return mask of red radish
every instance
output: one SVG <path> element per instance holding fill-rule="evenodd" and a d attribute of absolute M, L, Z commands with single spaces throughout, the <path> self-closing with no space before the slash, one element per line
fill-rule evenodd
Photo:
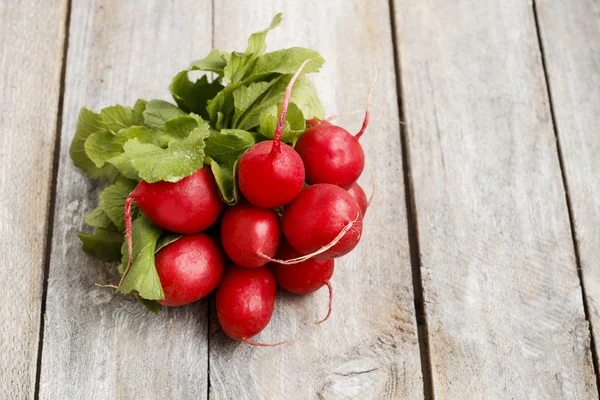
<path fill-rule="evenodd" d="M 333 293 L 330 281 L 334 271 L 334 259 L 323 260 L 310 259 L 294 265 L 285 265 L 274 263 L 270 264 L 275 276 L 276 281 L 279 286 L 292 293 L 303 295 L 312 293 L 320 289 L 323 285 L 327 286 L 329 293 L 329 300 L 328 313 L 319 323 L 326 321 L 330 316 L 332 307 Z M 285 260 L 296 258 L 300 256 L 285 240 L 281 245 L 277 254 L 278 258 Z"/>
<path fill-rule="evenodd" d="M 220 198 L 215 179 L 209 167 L 205 166 L 190 176 L 174 183 L 162 181 L 151 183 L 142 180 L 127 198 L 124 209 L 125 233 L 129 256 L 128 263 L 119 283 L 120 287 L 129 271 L 133 260 L 132 241 L 131 233 L 132 225 L 131 208 L 133 202 L 156 224 L 162 228 L 176 233 L 187 234 L 195 233 L 205 230 L 216 222 L 222 210 L 224 204 Z"/>
<path fill-rule="evenodd" d="M 292 88 L 294 83 L 304 67 L 311 60 L 306 60 L 290 81 L 285 93 L 282 106 L 273 140 L 260 142 L 252 147 L 241 157 L 237 171 L 239 188 L 244 197 L 251 203 L 259 207 L 268 208 L 274 208 L 282 206 L 293 200 L 303 188 L 305 173 L 303 162 L 300 157 L 291 146 L 281 142 L 281 137 L 284 126 Z"/>
<path fill-rule="evenodd" d="M 219 216 L 224 204 L 220 198 L 215 179 L 209 167 L 205 166 L 190 176 L 174 183 L 162 181 L 151 183 L 142 180 L 129 196 L 125 208 L 126 216 L 130 214 L 130 209 L 132 201 L 157 225 L 169 231 L 184 234 L 190 234 L 203 231 L 215 223 Z"/>
<path fill-rule="evenodd" d="M 315 125 L 316 120 L 312 119 L 307 122 L 312 127 L 302 134 L 296 144 L 295 149 L 304 163 L 307 184 L 330 183 L 348 189 L 360 176 L 364 168 L 364 152 L 359 142 L 360 138 L 368 126 L 370 104 L 374 82 L 370 92 L 362 127 L 356 135 L 352 135 L 346 130 L 325 120 Z"/>
<path fill-rule="evenodd" d="M 353 183 L 348 190 L 348 191 L 353 197 L 359 205 L 363 218 L 366 213 L 368 206 L 369 202 L 364 191 L 358 183 Z"/>
<path fill-rule="evenodd" d="M 223 216 L 221 224 L 221 243 L 226 253 L 233 262 L 245 267 L 256 268 L 264 265 L 270 260 L 264 256 L 272 257 L 276 254 L 281 238 L 281 223 L 279 215 L 273 210 L 254 206 L 246 202 L 241 202 L 236 205 L 227 209 Z"/>
<path fill-rule="evenodd" d="M 300 136 L 295 148 L 305 165 L 306 180 L 308 184 L 329 183 L 347 188 L 358 179 L 364 168 L 364 152 L 357 138 L 344 129 L 338 126 L 323 122 L 318 125 L 309 129 Z"/>
<path fill-rule="evenodd" d="M 315 259 L 325 259 L 338 257 L 347 254 L 358 244 L 362 231 L 362 215 L 359 205 L 347 191 L 337 186 L 329 184 L 316 184 L 303 189 L 296 199 L 285 208 L 283 216 L 283 231 L 286 238 L 292 247 L 301 254 L 314 253 Z"/>
<path fill-rule="evenodd" d="M 179 306 L 193 302 L 205 297 L 216 287 L 220 280 L 224 270 L 224 256 L 218 245 L 207 234 L 188 235 L 184 236 L 160 250 L 156 255 L 155 259 L 157 272 L 165 295 L 164 300 L 157 300 L 161 304 L 167 306 Z"/>
<path fill-rule="evenodd" d="M 240 340 L 252 345 L 273 346 L 254 342 L 249 339 L 263 330 L 270 321 L 274 308 L 276 293 L 276 283 L 273 274 L 269 268 L 262 267 L 251 269 L 242 267 L 235 264 L 229 264 L 216 291 L 216 303 L 217 315 L 221 326 L 226 335 L 235 340 Z"/>

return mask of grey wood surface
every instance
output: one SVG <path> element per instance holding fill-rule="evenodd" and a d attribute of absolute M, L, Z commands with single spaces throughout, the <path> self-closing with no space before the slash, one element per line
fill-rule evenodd
<path fill-rule="evenodd" d="M 3 299 L 0 303 L 0 398 L 31 398 L 34 394 L 37 362 L 41 304 L 43 287 L 46 238 L 57 115 L 64 39 L 66 8 L 66 1 L 38 2 L 35 8 L 25 3 L 0 1 L 0 255 L 0 278 Z"/>
<path fill-rule="evenodd" d="M 589 327 L 584 314 L 564 192 L 532 7 L 529 1 L 515 0 L 499 2 L 423 0 L 395 0 L 405 117 L 408 123 L 411 179 L 414 187 L 431 364 L 434 398 L 588 399 L 598 397 L 590 353 Z"/>
<path fill-rule="evenodd" d="M 39 398 L 47 399 L 207 399 L 419 399 L 430 376 L 422 377 L 413 295 L 399 125 L 398 95 L 407 121 L 408 162 L 418 239 L 433 394 L 436 399 L 502 398 L 597 399 L 598 395 L 567 204 L 569 198 L 592 328 L 600 329 L 600 137 L 599 4 L 595 1 L 536 0 L 536 8 L 567 187 L 563 182 L 532 4 L 526 0 L 498 2 L 423 0 L 393 0 L 393 16 L 386 0 L 343 2 L 264 0 L 253 2 L 175 0 L 170 2 L 99 0 L 72 1 L 65 86 L 60 86 L 68 2 L 0 2 L 0 252 L 0 278 L 5 299 L 0 305 L 0 399 L 35 398 L 36 372 L 40 372 Z M 332 318 L 320 326 L 312 324 L 326 313 L 327 290 L 303 298 L 281 292 L 271 325 L 256 339 L 267 343 L 297 337 L 296 342 L 272 349 L 256 348 L 230 341 L 221 333 L 214 309 L 207 301 L 153 315 L 131 299 L 93 285 L 117 280 L 116 269 L 83 254 L 75 231 L 83 227 L 83 217 L 95 206 L 100 186 L 90 182 L 72 165 L 68 152 L 80 106 L 96 110 L 117 103 L 133 105 L 137 98 L 170 98 L 168 87 L 170 77 L 212 48 L 244 50 L 248 34 L 264 28 L 277 11 L 285 12 L 284 23 L 269 35 L 270 50 L 297 45 L 318 49 L 328 62 L 313 80 L 329 115 L 363 109 L 376 66 L 379 74 L 370 128 L 361 141 L 367 153 L 367 169 L 360 182 L 369 193 L 371 170 L 378 191 L 366 217 L 363 241 L 355 251 L 337 262 L 333 281 L 335 297 Z M 49 212 L 54 219 L 42 347 L 38 344 Z M 49 210 L 54 144 L 61 135 L 55 210 Z M 351 131 L 359 130 L 361 113 L 336 120 Z M 394 17 L 400 69 L 395 72 L 391 23 Z M 60 89 L 64 89 L 64 114 L 58 115 Z M 42 348 L 41 371 L 37 371 L 38 348 Z M 396 74 L 401 78 L 402 93 L 397 93 Z M 57 118 L 62 118 L 62 132 L 56 132 Z"/>
<path fill-rule="evenodd" d="M 557 131 L 562 152 L 564 170 L 569 193 L 576 238 L 587 299 L 588 311 L 594 334 L 597 355 L 600 330 L 600 3 L 592 0 L 569 2 L 546 0 L 537 2 L 537 10 Z"/>
<path fill-rule="evenodd" d="M 54 230 L 48 288 L 41 379 L 40 397 L 44 399 L 100 399 L 115 398 L 128 399 L 207 398 L 207 302 L 202 302 L 186 307 L 169 310 L 156 316 L 125 296 L 114 296 L 111 290 L 94 287 L 94 283 L 116 281 L 116 271 L 82 253 L 75 231 L 83 227 L 83 217 L 96 206 L 98 188 L 73 166 L 67 152 L 74 132 L 79 108 L 84 105 L 96 111 L 116 103 L 133 105 L 137 98 L 169 98 L 168 85 L 172 77 L 193 59 L 204 55 L 211 47 L 211 1 L 158 2 L 106 0 L 98 1 L 73 1 L 67 64 L 65 101 Z"/>
<path fill-rule="evenodd" d="M 275 12 L 284 11 L 284 20 L 281 26 L 270 33 L 268 41 L 270 50 L 297 45 L 317 49 L 326 60 L 325 67 L 312 78 L 326 111 L 331 114 L 363 109 L 377 66 L 379 75 L 373 101 L 371 125 L 361 142 L 365 149 L 367 165 L 360 182 L 368 194 L 371 189 L 370 169 L 378 190 L 366 216 L 362 241 L 356 250 L 336 262 L 336 269 L 332 281 L 334 288 L 333 314 L 329 320 L 317 327 L 313 323 L 326 314 L 327 290 L 323 288 L 312 296 L 303 297 L 280 293 L 272 322 L 256 339 L 263 342 L 272 342 L 297 337 L 296 342 L 275 348 L 253 348 L 228 340 L 221 332 L 216 318 L 212 318 L 210 348 L 210 399 L 401 399 L 418 399 L 424 396 L 414 309 L 403 184 L 396 86 L 389 10 L 387 1 L 381 0 L 348 4 L 342 1 L 325 2 L 312 0 L 303 2 L 263 1 L 257 4 L 222 1 L 215 10 L 215 48 L 244 50 L 248 35 L 267 26 Z M 362 114 L 336 120 L 352 132 L 359 131 Z"/>

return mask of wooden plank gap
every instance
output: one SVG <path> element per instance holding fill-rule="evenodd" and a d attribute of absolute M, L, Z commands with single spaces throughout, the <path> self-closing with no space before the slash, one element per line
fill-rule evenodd
<path fill-rule="evenodd" d="M 207 337 L 207 375 L 206 373 L 207 388 L 206 399 L 211 399 L 211 371 L 210 367 L 211 339 L 211 331 L 212 327 L 211 318 L 212 320 L 213 294 L 207 297 L 206 303 L 207 311 L 206 313 L 207 317 L 207 329 L 206 333 Z M 211 0 L 211 49 L 215 49 L 215 0 Z M 208 74 L 213 80 L 217 78 L 217 75 L 212 72 Z"/>
<path fill-rule="evenodd" d="M 390 19 L 397 89 L 398 110 L 400 119 L 400 137 L 402 156 L 403 179 L 405 190 L 405 199 L 407 214 L 407 225 L 413 288 L 413 294 L 421 363 L 421 367 L 423 378 L 423 391 L 424 399 L 433 399 L 431 366 L 426 315 L 424 308 L 423 291 L 421 268 L 420 246 L 418 232 L 418 220 L 410 167 L 410 151 L 407 133 L 409 126 L 405 118 L 403 103 L 404 94 L 402 85 L 400 52 L 396 37 L 399 33 L 396 26 L 394 0 L 389 0 Z"/>
<path fill-rule="evenodd" d="M 309 75 L 328 114 L 337 114 L 363 107 L 377 65 L 378 81 L 371 106 L 373 111 L 368 133 L 360 140 L 366 156 L 366 171 L 373 170 L 372 178 L 366 173 L 359 182 L 366 189 L 375 181 L 378 189 L 365 219 L 361 244 L 351 253 L 335 261 L 336 267 L 332 283 L 334 287 L 334 310 L 327 322 L 320 325 L 313 324 L 327 309 L 327 294 L 323 289 L 311 296 L 298 296 L 280 292 L 270 324 L 255 340 L 270 342 L 296 337 L 296 342 L 270 349 L 253 348 L 233 342 L 220 332 L 217 319 L 213 317 L 211 343 L 211 399 L 230 399 L 283 398 L 291 400 L 312 398 L 333 399 L 423 399 L 423 388 L 420 353 L 414 304 L 405 200 L 394 57 L 388 0 L 357 2 L 347 7 L 343 1 L 327 2 L 312 0 L 299 4 L 274 0 L 262 0 L 259 6 L 243 6 L 227 0 L 215 12 L 215 46 L 229 50 L 244 48 L 249 33 L 266 25 L 276 11 L 284 12 L 284 24 L 268 36 L 268 50 L 297 46 L 307 47 L 320 52 L 327 61 L 319 73 Z M 364 116 L 356 114 L 338 122 L 352 132 L 359 128 Z M 313 9 L 322 11 L 316 17 Z"/>
<path fill-rule="evenodd" d="M 595 340 L 590 318 L 589 308 L 583 276 L 579 246 L 577 241 L 573 214 L 568 182 L 566 174 L 557 122 L 555 114 L 551 86 L 547 70 L 546 59 L 536 4 L 537 0 L 532 0 L 532 8 L 538 42 L 549 104 L 550 112 L 556 143 L 557 152 L 560 168 L 561 176 L 563 184 L 571 234 L 578 276 L 581 288 L 584 312 L 588 326 L 590 337 L 590 349 L 596 382 L 596 386 L 600 395 L 600 382 L 598 358 L 596 351 Z"/>
<path fill-rule="evenodd" d="M 59 93 L 56 124 L 55 130 L 56 136 L 54 143 L 49 200 L 49 205 L 47 215 L 47 222 L 45 246 L 43 278 L 42 295 L 40 314 L 38 345 L 34 391 L 34 399 L 39 400 L 44 336 L 44 326 L 48 285 L 50 261 L 51 257 L 57 189 L 61 144 L 61 136 L 63 120 L 63 109 L 65 93 L 65 87 L 70 28 L 71 16 L 72 0 L 67 0 L 63 47 L 62 61 L 59 88 Z"/>
<path fill-rule="evenodd" d="M 62 121 L 60 155 L 50 262 L 45 304 L 44 333 L 39 392 L 39 399 L 95 398 L 183 398 L 206 399 L 206 302 L 165 310 L 158 315 L 151 314 L 130 297 L 114 296 L 112 292 L 92 286 L 96 282 L 106 282 L 115 276 L 115 264 L 108 265 L 82 252 L 75 231 L 81 229 L 84 216 L 95 207 L 101 184 L 91 181 L 72 164 L 69 155 L 69 145 L 76 130 L 77 117 L 81 106 L 97 111 L 111 104 L 133 104 L 138 98 L 167 100 L 170 96 L 164 78 L 174 76 L 192 59 L 206 54 L 210 47 L 210 0 L 204 0 L 201 8 L 196 0 L 190 0 L 154 5 L 141 1 L 127 2 L 104 0 L 93 2 L 72 2 L 70 9 L 69 40 Z M 58 93 L 60 67 L 56 72 Z"/>
<path fill-rule="evenodd" d="M 210 367 L 211 340 L 211 333 L 212 325 L 211 321 L 212 315 L 212 306 L 213 308 L 212 300 L 213 296 L 212 295 L 207 298 L 206 304 L 207 310 L 206 314 L 207 316 L 207 333 L 206 331 L 207 339 L 207 388 L 206 399 L 211 399 L 210 388 L 211 390 Z"/>

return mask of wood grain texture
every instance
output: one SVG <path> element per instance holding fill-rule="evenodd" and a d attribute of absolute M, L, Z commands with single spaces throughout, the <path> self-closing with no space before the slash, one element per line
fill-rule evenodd
<path fill-rule="evenodd" d="M 312 77 L 327 113 L 332 114 L 364 109 L 368 91 L 374 76 L 376 66 L 380 71 L 372 107 L 372 124 L 361 140 L 367 156 L 366 172 L 360 181 L 367 193 L 372 189 L 369 171 L 373 172 L 377 192 L 367 214 L 361 244 L 352 253 L 337 261 L 333 282 L 335 297 L 332 317 L 320 326 L 313 325 L 327 312 L 327 289 L 322 289 L 313 295 L 302 297 L 280 293 L 271 324 L 255 339 L 262 342 L 273 342 L 297 337 L 296 342 L 275 348 L 254 348 L 234 342 L 224 337 L 212 310 L 210 350 L 210 399 L 416 399 L 424 397 L 413 300 L 403 183 L 396 87 L 388 1 L 310 1 L 301 2 L 262 1 L 249 4 L 230 1 L 221 1 L 215 11 L 215 46 L 224 50 L 244 49 L 249 33 L 265 28 L 276 11 L 284 11 L 283 24 L 269 35 L 269 49 L 273 50 L 297 45 L 317 49 L 327 61 L 321 72 Z M 362 114 L 336 121 L 354 132 L 359 130 Z"/>
<path fill-rule="evenodd" d="M 73 1 L 67 65 L 66 87 L 57 199 L 47 300 L 40 394 L 41 399 L 98 399 L 117 398 L 128 399 L 207 398 L 207 303 L 203 302 L 153 315 L 132 300 L 93 285 L 98 282 L 116 282 L 116 270 L 83 254 L 75 231 L 82 228 L 84 216 L 96 206 L 98 189 L 71 162 L 68 152 L 80 107 L 85 106 L 97 111 L 103 107 L 117 103 L 133 105 L 137 98 L 169 98 L 168 87 L 171 77 L 189 64 L 190 60 L 204 56 L 211 48 L 211 1 L 187 1 L 159 2 L 104 0 L 92 1 Z"/>
<path fill-rule="evenodd" d="M 562 152 L 564 170 L 571 204 L 574 227 L 586 292 L 589 316 L 596 341 L 596 354 L 598 350 L 598 340 L 600 333 L 600 114 L 600 3 L 591 0 L 572 2 L 547 0 L 537 2 L 538 18 L 544 50 L 546 66 L 556 125 Z"/>
<path fill-rule="evenodd" d="M 591 359 L 588 323 L 585 319 L 569 224 L 568 215 L 532 8 L 528 1 L 514 0 L 499 2 L 425 0 L 421 1 L 395 0 L 405 113 L 409 128 L 410 165 L 418 223 L 426 316 L 428 323 L 434 394 L 436 398 L 488 398 L 585 399 L 598 397 Z"/>
<path fill-rule="evenodd" d="M 36 373 L 47 225 L 54 148 L 64 40 L 66 9 L 66 1 L 28 3 L 1 1 L 0 6 L 0 238 L 0 279 L 4 299 L 0 304 L 0 393 L 2 398 L 33 398 Z"/>

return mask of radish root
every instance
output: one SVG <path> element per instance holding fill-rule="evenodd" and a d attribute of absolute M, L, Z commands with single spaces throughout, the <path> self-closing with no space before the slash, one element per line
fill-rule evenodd
<path fill-rule="evenodd" d="M 258 254 L 264 259 L 276 263 L 284 265 L 291 265 L 300 263 L 305 261 L 317 255 L 321 254 L 330 249 L 338 243 L 346 234 L 358 220 L 360 217 L 360 212 L 355 219 L 347 224 L 333 240 L 329 243 L 318 250 L 312 253 L 303 256 L 288 260 L 281 260 L 272 258 L 262 253 Z"/>
<path fill-rule="evenodd" d="M 273 141 L 272 154 L 280 153 L 281 149 L 280 145 L 282 133 L 285 126 L 285 124 L 288 106 L 291 96 L 293 86 L 295 82 L 301 73 L 303 69 L 307 63 L 311 62 L 313 61 L 307 58 L 301 65 L 291 79 L 286 89 L 282 103 L 281 111 L 279 116 Z"/>
<path fill-rule="evenodd" d="M 324 282 L 328 289 L 329 295 L 329 300 L 328 311 L 326 315 L 322 320 L 315 322 L 316 325 L 320 324 L 324 322 L 330 317 L 332 310 L 333 295 L 333 291 L 332 286 L 329 280 L 327 280 Z"/>
<path fill-rule="evenodd" d="M 116 292 L 119 288 L 118 286 L 110 284 L 99 284 L 97 283 L 93 286 L 104 288 L 108 288 L 115 289 Z"/>
<path fill-rule="evenodd" d="M 340 117 L 355 115 L 364 112 L 361 110 L 353 110 L 355 111 L 343 112 L 338 114 L 334 114 L 324 118 L 324 121 L 326 121 L 330 122 Z"/>
<path fill-rule="evenodd" d="M 247 344 L 250 345 L 260 347 L 274 347 L 278 346 L 295 341 L 297 339 L 289 339 L 285 341 L 270 344 L 266 343 L 255 342 L 250 340 L 246 338 L 243 338 L 242 341 Z"/>
<path fill-rule="evenodd" d="M 377 80 L 378 74 L 377 67 L 375 70 L 375 76 L 369 92 L 367 106 L 366 105 L 365 115 L 362 126 L 360 130 L 355 136 L 357 139 L 361 139 L 360 138 L 366 130 L 369 122 L 370 112 L 370 106 L 375 85 Z"/>

